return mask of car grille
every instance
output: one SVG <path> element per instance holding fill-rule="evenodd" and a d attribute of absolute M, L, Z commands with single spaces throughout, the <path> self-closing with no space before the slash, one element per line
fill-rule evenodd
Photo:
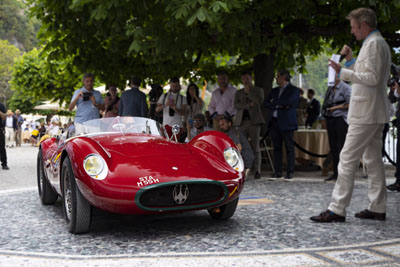
<path fill-rule="evenodd" d="M 174 199 L 173 194 L 175 187 L 181 185 L 178 183 L 174 183 L 174 184 L 162 186 L 158 186 L 147 190 L 141 195 L 140 200 L 141 205 L 147 208 L 158 208 L 175 207 L 188 206 L 199 205 L 219 201 L 223 198 L 225 193 L 224 188 L 220 185 L 212 183 L 180 183 L 184 186 L 187 186 L 189 193 L 184 203 L 178 204 Z"/>

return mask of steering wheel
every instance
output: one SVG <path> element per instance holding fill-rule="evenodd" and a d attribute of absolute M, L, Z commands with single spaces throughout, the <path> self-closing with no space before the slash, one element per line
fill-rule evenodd
<path fill-rule="evenodd" d="M 125 130 L 126 126 L 125 124 L 121 123 L 117 123 L 112 125 L 111 126 L 110 128 L 117 131 L 121 131 L 121 132 Z"/>
<path fill-rule="evenodd" d="M 141 130 L 143 126 L 141 125 L 133 125 L 129 126 L 126 130 L 126 132 L 130 132 L 129 131 L 136 128 L 137 129 L 135 133 L 143 133 L 143 131 L 141 131 Z"/>

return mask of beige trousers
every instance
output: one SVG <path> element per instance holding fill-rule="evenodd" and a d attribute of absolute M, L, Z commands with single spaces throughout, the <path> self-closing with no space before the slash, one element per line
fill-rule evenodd
<path fill-rule="evenodd" d="M 14 129 L 9 127 L 5 127 L 5 139 L 6 137 L 5 143 L 6 147 L 10 147 L 15 146 L 14 133 Z"/>
<path fill-rule="evenodd" d="M 328 209 L 339 215 L 343 216 L 347 215 L 345 210 L 349 205 L 351 200 L 354 184 L 355 175 L 362 156 L 368 171 L 368 193 L 369 203 L 368 210 L 380 213 L 385 213 L 386 207 L 386 182 L 383 162 L 382 159 L 382 135 L 384 124 L 364 124 L 362 125 L 349 125 L 348 131 L 343 149 L 340 154 L 340 161 L 338 167 L 338 178 L 332 194 L 332 199 Z"/>

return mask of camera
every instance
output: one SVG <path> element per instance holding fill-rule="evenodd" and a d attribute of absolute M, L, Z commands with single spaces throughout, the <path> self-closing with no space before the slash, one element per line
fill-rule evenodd
<path fill-rule="evenodd" d="M 400 78 L 399 73 L 400 67 L 392 63 L 391 68 L 391 76 L 387 83 L 387 86 L 390 87 L 394 85 L 396 81 L 399 85 L 400 83 Z"/>
<path fill-rule="evenodd" d="M 169 116 L 173 117 L 175 114 L 175 110 L 171 108 L 169 108 Z"/>
<path fill-rule="evenodd" d="M 93 94 L 93 92 L 83 92 L 83 96 L 81 97 L 83 97 L 83 101 L 88 101 Z"/>

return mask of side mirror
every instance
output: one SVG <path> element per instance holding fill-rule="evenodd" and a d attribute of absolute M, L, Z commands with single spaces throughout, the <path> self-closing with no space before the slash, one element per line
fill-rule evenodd
<path fill-rule="evenodd" d="M 174 138 L 176 142 L 178 142 L 177 137 L 177 135 L 180 131 L 180 126 L 176 124 L 172 126 L 172 133 Z"/>

